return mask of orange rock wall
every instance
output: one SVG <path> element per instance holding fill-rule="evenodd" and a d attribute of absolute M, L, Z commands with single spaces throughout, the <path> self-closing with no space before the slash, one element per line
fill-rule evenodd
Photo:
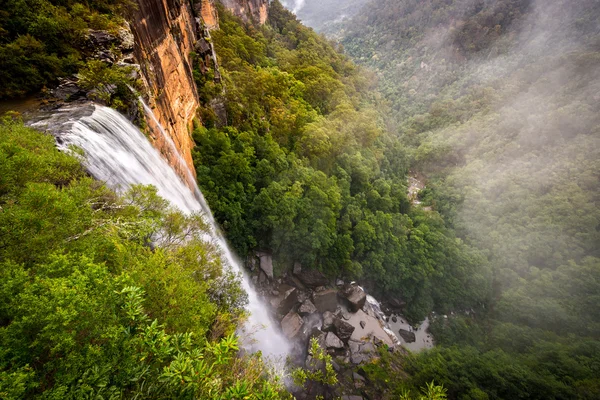
<path fill-rule="evenodd" d="M 207 29 L 218 29 L 218 17 L 213 0 L 138 0 L 138 7 L 132 16 L 131 25 L 135 40 L 134 55 L 139 64 L 147 91 L 146 100 L 168 137 L 172 139 L 178 152 L 193 175 L 195 174 L 191 153 L 194 144 L 190 134 L 192 122 L 199 106 L 198 94 L 193 77 L 193 67 L 190 56 L 202 30 L 199 24 L 200 18 Z M 269 0 L 217 0 L 246 21 L 250 18 L 259 23 L 264 23 L 267 18 Z M 178 155 L 173 152 L 159 128 L 151 118 L 147 118 L 151 137 L 155 146 L 166 156 L 182 177 L 187 176 L 181 165 Z"/>
<path fill-rule="evenodd" d="M 166 133 L 173 141 L 188 167 L 195 175 L 191 154 L 191 150 L 194 144 L 190 134 L 191 124 L 199 105 L 197 91 L 194 80 L 189 55 L 193 51 L 197 33 L 196 23 L 190 3 L 184 0 L 138 0 L 138 8 L 133 17 L 131 25 L 135 40 L 134 53 L 137 61 L 140 65 L 148 96 L 147 102 L 153 110 L 156 117 L 164 128 Z M 158 127 L 148 117 L 148 123 L 155 146 L 166 155 L 175 168 L 181 167 L 176 154 L 171 151 Z"/>

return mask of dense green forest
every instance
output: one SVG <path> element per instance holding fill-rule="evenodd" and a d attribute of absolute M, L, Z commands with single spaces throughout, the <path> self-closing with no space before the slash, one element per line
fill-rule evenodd
<path fill-rule="evenodd" d="M 268 25 L 263 27 L 245 26 L 224 11 L 220 16 L 221 29 L 212 35 L 220 60 L 223 88 L 197 75 L 205 102 L 204 125 L 194 129 L 195 148 L 194 157 L 199 183 L 216 217 L 240 255 L 257 249 L 273 251 L 276 268 L 282 271 L 297 261 L 306 267 L 319 269 L 332 277 L 338 276 L 370 282 L 379 292 L 399 296 L 407 301 L 407 315 L 415 320 L 423 319 L 434 307 L 443 313 L 453 309 L 477 307 L 486 301 L 491 291 L 485 258 L 453 235 L 439 215 L 412 206 L 407 198 L 407 155 L 398 140 L 386 130 L 381 111 L 386 107 L 370 85 L 370 77 L 358 69 L 321 37 L 302 25 L 277 2 L 272 2 Z M 209 105 L 223 102 L 226 111 L 217 116 Z"/>
<path fill-rule="evenodd" d="M 380 91 L 391 106 L 390 123 L 401 139 L 411 167 L 428 178 L 420 199 L 437 211 L 456 236 L 485 254 L 492 271 L 493 296 L 485 312 L 470 316 L 458 314 L 445 321 L 439 319 L 431 326 L 439 346 L 435 350 L 404 360 L 391 360 L 385 369 L 372 373 L 382 379 L 400 363 L 415 383 L 435 379 L 449 388 L 450 398 L 595 398 L 599 397 L 600 323 L 600 209 L 598 202 L 600 167 L 600 112 L 597 92 L 600 88 L 599 5 L 597 1 L 464 0 L 376 0 L 337 33 L 348 55 L 376 71 Z"/>

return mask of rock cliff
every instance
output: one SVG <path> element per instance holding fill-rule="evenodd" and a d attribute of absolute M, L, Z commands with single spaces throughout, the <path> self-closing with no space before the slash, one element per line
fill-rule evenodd
<path fill-rule="evenodd" d="M 212 45 L 205 38 L 210 36 L 209 30 L 218 29 L 218 17 L 214 4 L 215 0 L 138 0 L 138 6 L 131 19 L 131 27 L 135 41 L 134 52 L 135 58 L 140 65 L 142 78 L 147 89 L 146 99 L 155 116 L 164 128 L 166 135 L 172 139 L 178 152 L 194 174 L 191 152 L 193 141 L 190 134 L 191 125 L 199 105 L 198 95 L 193 76 L 192 52 L 199 53 L 204 64 L 211 58 L 216 62 Z M 246 20 L 264 23 L 267 18 L 269 0 L 217 0 L 233 13 Z M 148 124 L 155 146 L 165 154 L 173 166 L 177 168 L 179 163 L 177 155 L 172 152 L 158 126 L 149 119 Z"/>
<path fill-rule="evenodd" d="M 234 14 L 246 21 L 250 18 L 255 22 L 262 24 L 266 22 L 268 15 L 269 0 L 219 0 L 224 6 Z"/>
<path fill-rule="evenodd" d="M 198 30 L 194 12 L 189 2 L 178 0 L 139 0 L 137 9 L 132 18 L 131 27 L 135 38 L 134 55 L 141 67 L 142 77 L 148 90 L 148 102 L 155 115 L 175 145 L 191 171 L 194 171 L 191 155 L 193 144 L 189 131 L 190 126 L 199 105 L 197 90 L 193 79 L 192 66 L 190 62 L 190 55 L 198 38 Z M 155 140 L 155 146 L 165 153 L 173 165 L 177 165 L 177 157 L 169 151 L 163 136 L 150 120 L 151 135 Z"/>

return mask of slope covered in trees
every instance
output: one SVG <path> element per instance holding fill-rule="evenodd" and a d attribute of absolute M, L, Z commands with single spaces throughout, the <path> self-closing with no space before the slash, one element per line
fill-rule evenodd
<path fill-rule="evenodd" d="M 434 308 L 440 311 L 480 306 L 490 293 L 485 258 L 455 237 L 437 213 L 430 213 L 411 205 L 406 194 L 407 157 L 398 140 L 388 133 L 382 119 L 385 105 L 372 89 L 369 78 L 323 39 L 301 24 L 277 2 L 272 2 L 268 24 L 263 27 L 244 25 L 221 9 L 221 29 L 212 35 L 222 68 L 223 86 L 216 85 L 199 74 L 198 78 L 205 103 L 203 125 L 193 131 L 197 145 L 194 157 L 199 183 L 211 207 L 231 242 L 242 256 L 258 249 L 273 252 L 276 267 L 280 272 L 298 262 L 305 268 L 317 268 L 329 275 L 362 280 L 380 292 L 398 296 L 408 301 L 407 315 L 416 320 L 423 318 Z"/>
<path fill-rule="evenodd" d="M 600 86 L 599 5 L 597 1 L 467 0 L 376 0 L 338 33 L 346 50 L 355 60 L 376 70 L 380 90 L 391 106 L 390 119 L 407 150 L 410 166 L 427 176 L 427 186 L 420 198 L 438 212 L 459 238 L 485 253 L 493 271 L 493 298 L 486 312 L 475 317 L 454 316 L 449 322 L 438 321 L 432 327 L 442 347 L 406 363 L 406 369 L 421 383 L 433 378 L 446 384 L 453 398 L 598 398 L 597 363 L 599 358 L 600 232 L 599 182 L 600 170 L 600 113 L 598 95 Z"/>
<path fill-rule="evenodd" d="M 185 216 L 173 209 L 150 187 L 135 187 L 122 196 L 117 196 L 102 184 L 87 177 L 78 160 L 55 149 L 54 138 L 23 126 L 20 122 L 4 119 L 0 123 L 0 395 L 2 399 L 163 398 L 278 399 L 288 396 L 279 383 L 270 378 L 259 356 L 240 356 L 234 332 L 246 300 L 236 277 L 222 268 L 218 249 L 198 238 L 206 229 L 199 215 Z"/>

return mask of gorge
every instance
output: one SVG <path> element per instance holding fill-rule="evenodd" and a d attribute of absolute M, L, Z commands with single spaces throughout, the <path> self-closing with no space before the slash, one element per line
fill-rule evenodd
<path fill-rule="evenodd" d="M 599 3 L 593 0 L 397 0 L 291 1 L 267 0 L 26 0 L 6 0 L 0 9 L 0 114 L 0 398 L 27 398 L 338 399 L 594 399 L 598 396 L 600 259 L 598 84 Z"/>

